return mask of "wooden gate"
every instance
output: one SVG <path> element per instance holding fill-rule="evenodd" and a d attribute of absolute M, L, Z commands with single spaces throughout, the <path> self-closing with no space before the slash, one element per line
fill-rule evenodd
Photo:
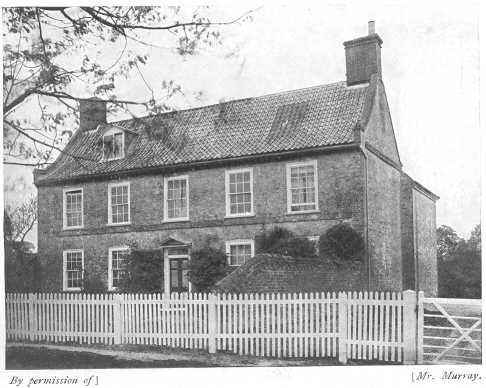
<path fill-rule="evenodd" d="M 423 355 L 423 362 L 433 364 L 450 363 L 459 364 L 468 364 L 481 363 L 482 359 L 481 345 L 482 335 L 481 300 L 434 298 L 423 298 L 423 336 L 419 335 L 419 341 L 424 338 L 418 346 Z"/>

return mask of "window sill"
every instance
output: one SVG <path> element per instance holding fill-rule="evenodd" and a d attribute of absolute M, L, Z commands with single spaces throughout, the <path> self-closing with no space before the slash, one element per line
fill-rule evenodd
<path fill-rule="evenodd" d="M 80 225 L 82 226 L 73 226 L 71 227 L 63 226 L 63 231 L 75 230 L 84 229 L 84 225 Z"/>
<path fill-rule="evenodd" d="M 177 219 L 166 219 L 162 220 L 162 223 L 166 223 L 183 222 L 187 222 L 191 220 L 188 218 L 179 218 Z"/>
<path fill-rule="evenodd" d="M 131 223 L 129 220 L 128 222 L 118 223 L 109 223 L 105 225 L 112 227 L 110 226 L 124 226 L 131 225 Z"/>
<path fill-rule="evenodd" d="M 241 214 L 227 215 L 223 218 L 226 219 L 243 218 L 255 217 L 255 213 L 249 213 L 245 214 Z"/>
<path fill-rule="evenodd" d="M 63 292 L 80 292 L 81 290 L 80 286 L 79 288 L 67 288 L 63 289 Z"/>
<path fill-rule="evenodd" d="M 320 210 L 316 209 L 317 210 L 312 210 L 294 211 L 287 211 L 286 215 L 289 216 L 293 215 L 308 214 L 315 214 L 320 213 Z"/>

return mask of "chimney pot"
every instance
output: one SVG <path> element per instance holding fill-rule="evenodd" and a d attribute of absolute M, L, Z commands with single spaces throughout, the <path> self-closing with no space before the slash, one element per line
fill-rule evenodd
<path fill-rule="evenodd" d="M 79 116 L 80 124 L 79 129 L 82 131 L 87 131 L 95 129 L 98 125 L 106 123 L 106 102 L 103 101 L 97 98 L 92 98 L 90 99 L 85 99 L 79 100 L 80 118 Z"/>
<path fill-rule="evenodd" d="M 372 35 L 375 34 L 375 22 L 373 21 L 369 21 L 368 24 L 368 35 Z"/>

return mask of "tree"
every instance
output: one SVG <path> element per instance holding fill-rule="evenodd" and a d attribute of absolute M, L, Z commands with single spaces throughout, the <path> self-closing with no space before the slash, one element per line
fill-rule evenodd
<path fill-rule="evenodd" d="M 441 225 L 437 230 L 437 254 L 438 258 L 443 259 L 452 255 L 455 251 L 460 243 L 465 241 L 461 238 L 460 238 L 452 227 L 445 225 Z"/>
<path fill-rule="evenodd" d="M 26 236 L 32 229 L 37 219 L 37 199 L 35 196 L 31 196 L 22 204 L 14 208 L 7 206 L 6 211 L 6 217 L 3 225 L 10 223 L 9 239 L 22 245 Z"/>
<path fill-rule="evenodd" d="M 479 224 L 475 226 L 475 227 L 471 233 L 470 237 L 467 243 L 467 244 L 471 249 L 476 251 L 480 253 L 481 251 L 481 225 Z"/>
<path fill-rule="evenodd" d="M 439 284 L 439 296 L 444 297 L 467 298 L 481 298 L 481 270 L 480 225 L 477 225 L 471 233 L 471 237 L 466 241 L 458 236 L 450 227 L 441 226 L 438 230 L 438 235 L 444 238 L 438 240 L 438 249 L 444 248 L 442 256 L 438 256 Z"/>
<path fill-rule="evenodd" d="M 76 104 L 83 96 L 80 89 L 109 103 L 110 112 L 116 112 L 122 109 L 132 113 L 130 107 L 140 106 L 150 115 L 170 110 L 167 99 L 182 91 L 181 86 L 172 79 L 162 81 L 160 94 L 146 82 L 142 70 L 149 57 L 147 47 L 155 46 L 146 40 L 150 33 L 157 34 L 157 41 L 165 40 L 173 47 L 175 55 L 188 56 L 194 55 L 205 48 L 223 43 L 221 29 L 225 25 L 230 25 L 250 20 L 252 10 L 230 20 L 214 21 L 209 18 L 209 7 L 198 7 L 192 10 L 179 7 L 101 7 L 18 7 L 4 8 L 3 17 L 4 32 L 3 83 L 4 163 L 39 167 L 50 163 L 59 152 L 65 152 L 62 145 L 74 124 L 78 121 Z M 147 98 L 143 101 L 130 101 L 117 98 L 116 84 L 133 73 L 140 77 L 147 90 Z M 38 120 L 21 113 L 22 109 L 39 112 Z M 115 54 L 111 63 L 107 63 L 110 52 Z"/>

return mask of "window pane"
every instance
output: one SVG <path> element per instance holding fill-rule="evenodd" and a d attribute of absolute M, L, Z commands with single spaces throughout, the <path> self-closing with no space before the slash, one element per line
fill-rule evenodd
<path fill-rule="evenodd" d="M 120 223 L 129 222 L 129 206 L 128 195 L 129 185 L 123 185 L 121 186 L 113 186 L 110 191 L 111 197 L 111 223 Z"/>
<path fill-rule="evenodd" d="M 170 219 L 179 218 L 183 218 L 187 217 L 187 179 L 174 179 L 167 181 L 167 218 Z"/>
<path fill-rule="evenodd" d="M 230 244 L 229 260 L 229 264 L 232 265 L 240 265 L 244 264 L 247 260 L 251 258 L 251 244 L 232 244 L 231 246 Z"/>
<path fill-rule="evenodd" d="M 305 166 L 301 166 L 291 167 L 290 172 L 290 191 L 291 211 L 297 211 L 314 210 L 316 209 L 315 186 L 315 169 L 313 165 L 309 165 Z"/>
<path fill-rule="evenodd" d="M 129 252 L 126 248 L 121 250 L 115 250 L 111 252 L 112 268 L 112 287 L 119 287 L 126 273 L 125 269 L 127 257 Z"/>
<path fill-rule="evenodd" d="M 65 197 L 66 225 L 67 227 L 82 226 L 82 190 L 75 190 L 71 191 L 65 193 Z"/>
<path fill-rule="evenodd" d="M 229 173 L 229 181 L 230 179 L 229 192 L 230 214 L 244 214 L 251 213 L 252 196 L 251 191 L 251 175 L 249 171 L 239 172 Z"/>
<path fill-rule="evenodd" d="M 124 134 L 121 132 L 113 134 L 103 136 L 103 155 L 104 159 L 108 160 L 123 157 L 124 139 Z"/>
<path fill-rule="evenodd" d="M 123 156 L 123 135 L 122 133 L 118 133 L 114 135 L 114 145 L 113 154 L 115 158 L 118 158 Z"/>
<path fill-rule="evenodd" d="M 82 287 L 82 277 L 83 273 L 82 262 L 82 252 L 67 252 L 66 255 L 66 275 L 65 273 L 66 279 L 66 283 L 68 288 L 78 288 Z"/>

